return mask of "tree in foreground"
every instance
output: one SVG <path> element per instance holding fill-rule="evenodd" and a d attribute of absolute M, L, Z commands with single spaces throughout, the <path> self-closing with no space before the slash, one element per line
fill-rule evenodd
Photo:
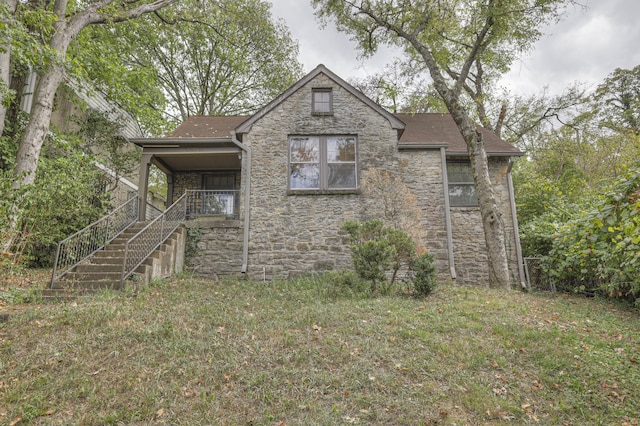
<path fill-rule="evenodd" d="M 55 96 L 57 90 L 63 80 L 68 62 L 67 53 L 71 44 L 87 26 L 109 22 L 121 22 L 137 18 L 142 15 L 156 11 L 172 3 L 177 0 L 158 0 L 151 2 L 141 1 L 117 2 L 113 0 L 105 0 L 83 3 L 71 2 L 67 0 L 57 0 L 51 4 L 45 3 L 20 3 L 15 7 L 10 3 L 8 8 L 4 3 L 0 4 L 3 20 L 13 26 L 21 25 L 21 34 L 32 33 L 31 40 L 40 40 L 42 50 L 50 55 L 45 63 L 36 68 L 39 80 L 33 95 L 33 107 L 17 149 L 12 188 L 18 191 L 25 185 L 31 185 L 35 182 L 37 169 L 42 148 L 49 131 Z M 19 222 L 19 208 L 24 200 L 18 197 L 9 211 L 8 225 L 1 231 L 5 236 L 2 249 L 7 252 L 13 244 Z M 12 60 L 10 56 L 0 57 L 0 67 L 8 66 L 4 61 Z M 21 40 L 8 40 L 7 47 L 17 43 Z M 2 81 L 2 86 L 6 88 L 10 86 L 8 81 Z M 23 26 L 20 19 L 27 20 Z M 2 79 L 7 77 L 2 73 Z"/>
<path fill-rule="evenodd" d="M 79 55 L 84 55 L 90 71 L 89 78 L 99 84 L 105 82 L 112 87 L 118 87 L 119 69 L 147 70 L 155 86 L 166 100 L 165 117 L 174 122 L 181 122 L 194 115 L 242 115 L 254 112 L 290 86 L 301 76 L 302 68 L 297 58 L 298 46 L 284 23 L 272 17 L 269 3 L 263 0 L 213 1 L 182 0 L 158 12 L 124 24 L 95 26 L 81 35 Z M 155 108 L 163 107 L 157 102 L 148 105 Z M 99 52 L 112 52 L 106 59 Z M 117 97 L 119 93 L 112 93 L 105 87 L 112 97 Z"/>
<path fill-rule="evenodd" d="M 14 173 L 16 181 L 15 186 L 23 184 L 33 184 L 41 148 L 49 129 L 54 97 L 57 89 L 63 79 L 67 51 L 70 45 L 84 28 L 90 25 L 108 22 L 121 22 L 136 18 L 143 14 L 153 12 L 174 2 L 176 0 L 158 0 L 148 3 L 142 1 L 120 2 L 108 0 L 80 4 L 66 0 L 57 0 L 53 6 L 52 12 L 56 19 L 53 25 L 53 30 L 48 36 L 47 45 L 57 56 L 56 61 L 41 71 L 39 83 L 34 94 L 34 103 L 29 121 L 19 145 Z"/>
<path fill-rule="evenodd" d="M 465 101 L 470 99 L 483 126 L 494 130 L 485 111 L 485 93 L 497 78 L 509 69 L 510 64 L 542 35 L 540 28 L 550 21 L 559 19 L 566 5 L 574 2 L 570 0 L 420 0 L 397 1 L 391 0 L 312 0 L 319 17 L 325 21 L 335 19 L 339 30 L 351 33 L 364 53 L 373 53 L 381 43 L 388 43 L 404 49 L 406 55 L 427 69 L 437 92 L 445 104 L 466 143 L 475 182 L 488 252 L 490 285 L 507 289 L 512 286 L 505 243 L 505 232 L 501 213 L 490 181 L 487 157 L 481 135 L 478 131 Z"/>

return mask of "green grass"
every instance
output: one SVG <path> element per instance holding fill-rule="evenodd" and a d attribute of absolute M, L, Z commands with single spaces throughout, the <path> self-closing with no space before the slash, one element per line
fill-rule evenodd
<path fill-rule="evenodd" d="M 376 298 L 338 288 L 318 278 L 268 284 L 247 282 L 214 282 L 184 276 L 134 292 L 107 292 L 71 303 L 48 305 L 27 304 L 0 327 L 0 425 L 21 419 L 23 424 L 153 424 L 280 425 L 392 424 L 396 425 L 541 424 L 556 425 L 637 424 L 640 408 L 640 312 L 606 301 L 561 295 L 529 294 L 444 285 L 426 299 L 415 299 L 399 295 Z"/>

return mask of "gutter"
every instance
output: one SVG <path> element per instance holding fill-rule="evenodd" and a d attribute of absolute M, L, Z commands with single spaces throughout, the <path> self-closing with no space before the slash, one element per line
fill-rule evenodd
<path fill-rule="evenodd" d="M 445 146 L 440 148 L 442 167 L 443 187 L 445 206 L 446 237 L 447 241 L 448 256 L 451 278 L 455 280 L 456 276 L 454 256 L 453 245 L 452 229 L 448 188 L 448 181 L 446 161 L 446 150 Z"/>
<path fill-rule="evenodd" d="M 516 209 L 514 189 L 511 172 L 514 163 L 513 156 L 509 160 L 507 170 L 507 179 L 509 196 L 514 234 L 516 253 L 518 265 L 518 270 L 520 278 L 520 284 L 522 289 L 526 289 L 526 283 L 523 265 L 524 265 L 520 240 L 519 235 L 519 229 Z"/>
<path fill-rule="evenodd" d="M 237 139 L 235 131 L 231 131 L 232 142 L 247 154 L 246 161 L 246 173 L 245 196 L 244 226 L 243 239 L 243 255 L 241 273 L 246 273 L 248 266 L 248 259 L 250 220 L 250 199 L 251 177 L 252 150 L 246 145 L 245 145 Z"/>

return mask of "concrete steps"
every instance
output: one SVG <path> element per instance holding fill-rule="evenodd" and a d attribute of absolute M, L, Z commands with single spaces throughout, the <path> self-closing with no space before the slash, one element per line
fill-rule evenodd
<path fill-rule="evenodd" d="M 78 296 L 91 294 L 101 289 L 121 289 L 120 281 L 122 273 L 125 242 L 143 228 L 147 223 L 136 223 L 122 233 L 107 245 L 105 249 L 98 252 L 54 283 L 53 288 L 44 290 L 42 295 L 44 300 L 67 300 Z M 137 285 L 148 285 L 152 279 L 165 278 L 182 271 L 184 263 L 184 250 L 186 238 L 186 230 L 180 226 L 175 232 L 138 267 L 128 281 Z M 122 289 L 127 284 L 123 283 Z"/>

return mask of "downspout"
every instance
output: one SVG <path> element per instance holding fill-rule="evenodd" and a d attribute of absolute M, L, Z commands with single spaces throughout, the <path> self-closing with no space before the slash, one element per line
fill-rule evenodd
<path fill-rule="evenodd" d="M 246 176 L 245 191 L 244 214 L 243 252 L 243 255 L 241 273 L 246 273 L 248 266 L 249 234 L 250 226 L 250 199 L 251 177 L 251 168 L 252 156 L 250 147 L 246 146 L 237 139 L 235 131 L 231 131 L 231 134 L 233 143 L 246 152 Z"/>
<path fill-rule="evenodd" d="M 516 209 L 514 189 L 511 172 L 514 162 L 513 157 L 511 157 L 508 162 L 507 177 L 509 196 L 514 233 L 515 245 L 521 288 L 526 289 L 526 283 L 523 265 L 524 265 L 520 240 L 519 235 L 519 229 Z"/>
<path fill-rule="evenodd" d="M 440 147 L 441 159 L 441 164 L 443 180 L 443 189 L 445 205 L 446 238 L 447 242 L 448 255 L 451 278 L 455 280 L 456 276 L 454 256 L 453 245 L 452 229 L 448 188 L 448 180 L 445 147 Z"/>

